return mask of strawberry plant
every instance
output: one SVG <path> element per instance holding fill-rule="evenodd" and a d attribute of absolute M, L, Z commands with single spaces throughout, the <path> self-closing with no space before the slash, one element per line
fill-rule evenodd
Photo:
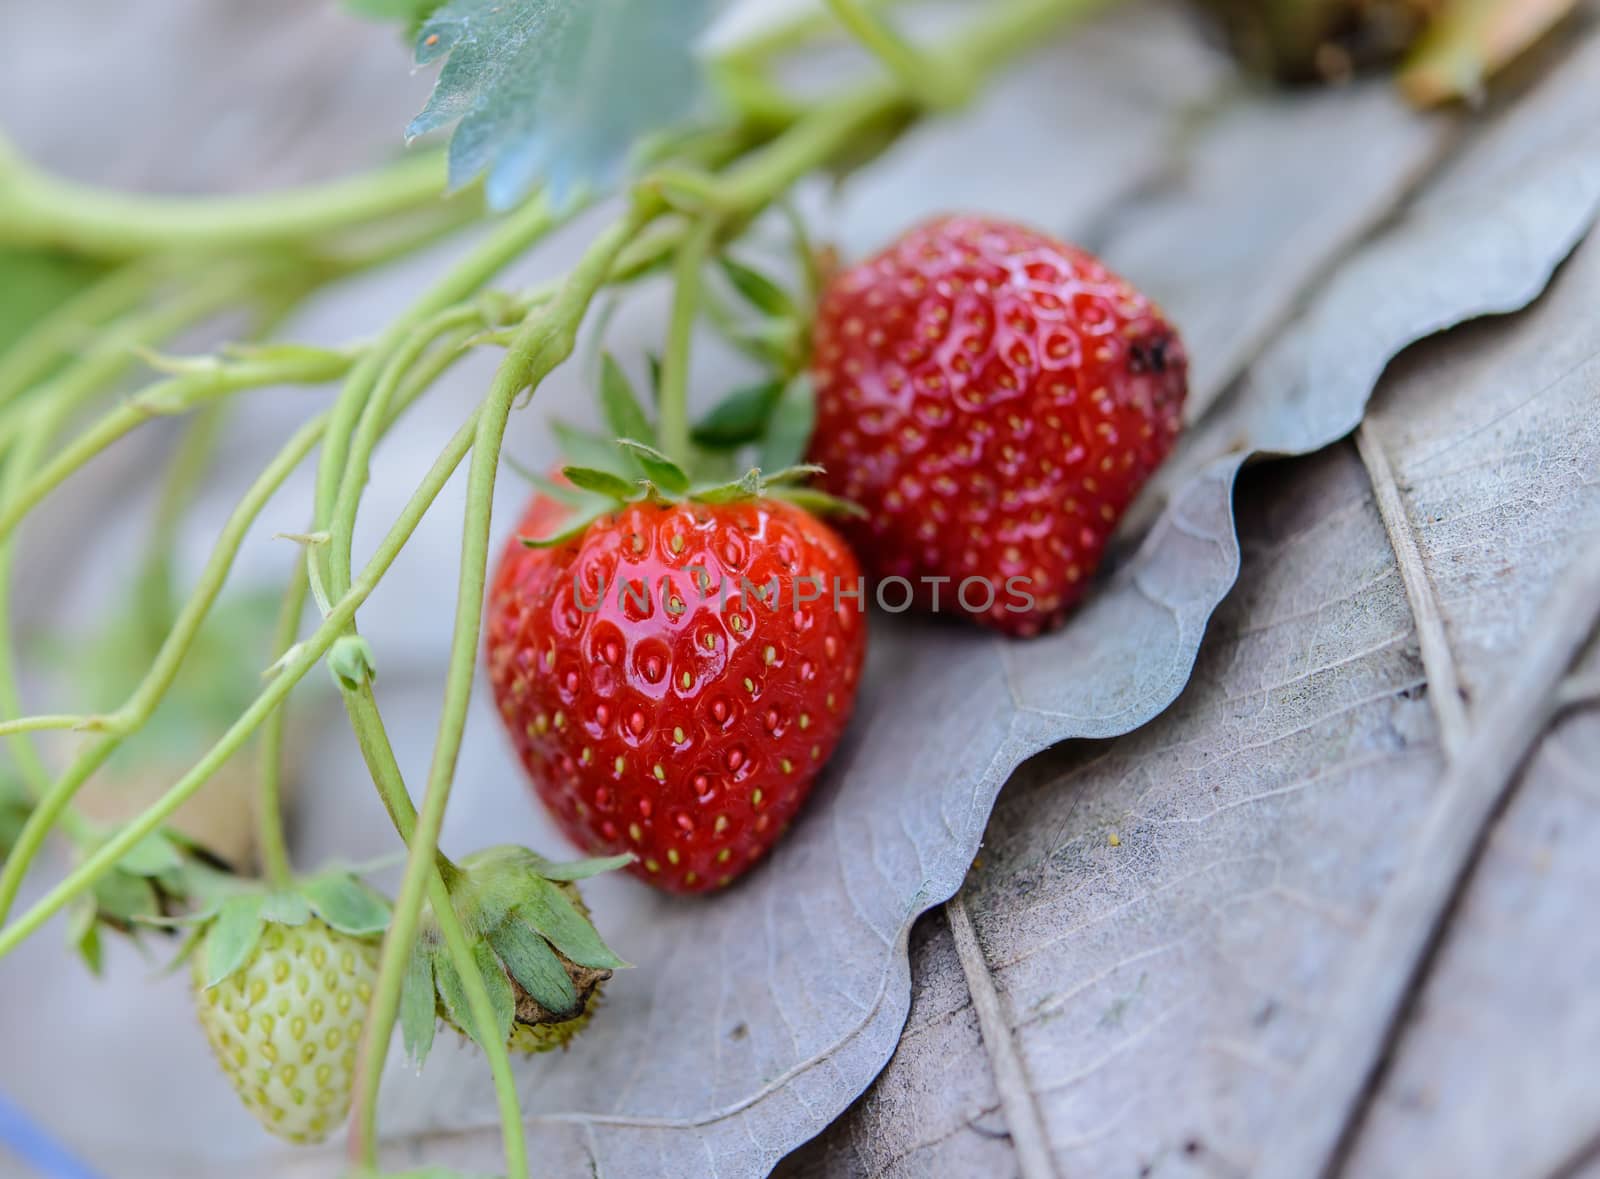
<path fill-rule="evenodd" d="M 72 659 L 108 673 L 113 698 L 84 699 L 75 711 L 28 711 L 12 638 L 0 644 L 0 730 L 16 768 L 1 809 L 0 956 L 66 908 L 82 913 L 76 935 L 90 959 L 100 930 L 183 929 L 203 1027 L 239 1094 L 269 1127 L 298 1140 L 326 1135 L 351 1104 L 351 1161 L 376 1164 L 378 1082 L 396 1020 L 420 1059 L 441 1017 L 478 1041 L 496 1081 L 509 1175 L 529 1171 L 509 1051 L 561 1044 L 589 1019 L 601 983 L 621 962 L 590 924 L 575 881 L 627 863 L 647 877 L 671 865 L 679 888 L 724 882 L 771 844 L 843 731 L 861 657 L 861 629 L 848 610 L 802 603 L 751 639 L 730 633 L 704 688 L 746 693 L 733 728 L 704 747 L 735 779 L 727 825 L 683 838 L 678 793 L 650 793 L 689 713 L 663 709 L 644 719 L 644 787 L 630 777 L 618 800 L 661 809 L 651 824 L 578 814 L 584 745 L 538 730 L 564 687 L 537 669 L 554 615 L 526 618 L 528 584 L 630 534 L 676 559 L 675 537 L 736 572 L 714 536 L 760 536 L 745 557 L 791 592 L 800 573 L 850 581 L 854 558 L 806 507 L 822 500 L 794 481 L 810 428 L 803 347 L 776 285 L 726 257 L 727 248 L 804 177 L 859 165 L 922 115 L 958 104 L 1041 36 L 1097 6 L 1092 0 L 1010 0 L 982 6 L 947 44 L 909 43 L 875 5 L 829 0 L 830 19 L 794 18 L 706 56 L 694 48 L 713 7 L 705 0 L 360 0 L 356 8 L 400 21 L 439 82 L 409 135 L 454 129 L 447 149 L 424 144 L 376 172 L 301 190 L 230 199 L 134 197 L 67 182 L 0 146 L 0 255 L 7 309 L 0 348 L 0 599 L 16 580 L 15 537 L 64 483 L 122 438 L 165 420 L 185 429 L 150 545 L 149 608 Z M 453 861 L 438 849 L 485 627 L 494 492 L 508 418 L 571 353 L 597 299 L 657 273 L 674 282 L 674 316 L 660 352 L 653 437 L 612 397 L 613 434 L 632 442 L 621 462 L 571 468 L 569 482 L 607 502 L 552 548 L 512 550 L 490 605 L 489 662 L 541 789 L 606 858 L 559 865 L 527 849 L 491 849 Z M 166 775 L 161 795 L 131 818 L 92 819 L 80 805 L 92 780 L 147 739 L 182 684 L 207 662 L 208 632 L 250 528 L 297 468 L 312 461 L 317 472 L 262 678 L 242 701 L 223 691 L 181 717 L 209 730 L 204 747 Z M 431 767 L 414 807 L 372 690 L 385 656 L 359 633 L 359 613 L 449 479 L 464 464 L 468 483 L 451 654 Z M 280 819 L 291 696 L 325 663 L 406 857 L 393 905 L 341 872 L 294 873 Z M 193 505 L 220 414 L 250 389 L 333 383 L 329 408 L 310 416 L 237 501 L 197 577 L 179 591 L 170 572 L 171 524 Z M 500 368 L 372 552 L 357 558 L 354 535 L 374 452 L 394 424 L 465 354 L 499 348 Z M 375 334 L 337 347 L 280 337 L 282 319 L 316 292 L 479 224 L 483 231 L 458 262 Z M 766 315 L 741 342 L 774 364 L 774 380 L 737 394 L 697 423 L 688 411 L 689 351 L 697 319 L 720 316 L 710 270 Z M 241 756 L 252 756 L 260 877 L 233 874 L 175 824 L 177 813 Z M 781 59 L 845 29 L 877 59 L 860 81 L 818 97 L 790 91 L 778 81 Z M 523 290 L 496 286 L 496 277 L 583 209 L 611 216 L 567 275 Z M 18 913 L 19 892 L 52 834 L 73 845 L 74 867 Z M 242 337 L 206 355 L 173 355 L 174 341 L 225 318 Z M 79 739 L 65 765 L 53 769 L 37 742 L 55 732 Z M 742 478 L 733 456 L 745 445 L 761 447 L 761 467 Z M 666 635 L 636 634 L 630 658 Z M 132 650 L 145 655 L 131 675 L 117 661 Z"/>

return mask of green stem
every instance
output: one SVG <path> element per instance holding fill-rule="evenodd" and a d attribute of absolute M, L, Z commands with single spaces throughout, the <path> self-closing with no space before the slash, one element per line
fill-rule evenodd
<path fill-rule="evenodd" d="M 253 272 L 245 268 L 225 267 L 156 307 L 114 320 L 97 332 L 92 346 L 82 356 L 33 389 L 27 398 L 6 406 L 0 417 L 0 437 L 7 436 L 38 420 L 49 424 L 52 435 L 84 404 L 134 366 L 140 348 L 151 346 L 221 311 L 247 287 Z"/>
<path fill-rule="evenodd" d="M 419 326 L 477 292 L 516 255 L 542 238 L 559 221 L 542 197 L 535 197 L 498 225 L 488 237 L 389 326 L 350 373 L 335 405 L 328 438 L 318 468 L 314 517 L 317 528 L 325 527 L 347 475 L 346 466 L 350 439 L 367 400 L 390 357 L 403 346 Z M 334 592 L 339 592 L 341 579 L 333 578 Z"/>
<path fill-rule="evenodd" d="M 296 647 L 293 657 L 283 663 L 271 683 L 205 755 L 158 800 L 119 831 L 28 910 L 0 932 L 0 958 L 43 925 L 56 912 L 99 880 L 132 848 L 157 829 L 210 779 L 248 740 L 305 674 L 325 655 L 359 607 L 373 591 L 473 443 L 480 414 L 474 412 L 446 446 L 359 577 L 314 634 Z M 0 879 L 0 914 L 8 908 L 27 860 L 17 855 L 34 820 L 30 817 L 2 874 L 17 880 Z M 37 837 L 40 842 L 54 816 L 44 823 Z M 301 431 L 324 426 L 321 418 Z"/>
<path fill-rule="evenodd" d="M 434 857 L 453 780 L 473 684 L 485 588 L 494 484 L 507 420 L 518 393 L 537 386 L 575 348 L 578 325 L 622 249 L 648 220 L 648 213 L 633 212 L 592 244 L 552 304 L 533 313 L 519 332 L 477 415 L 472 461 L 469 470 L 456 614 L 441 718 L 422 808 L 410 839 L 407 865 L 384 944 L 373 1002 L 364 1033 L 357 1093 L 375 1092 L 390 1042 L 406 964 L 416 939 L 422 899 L 435 865 Z"/>
<path fill-rule="evenodd" d="M 260 741 L 256 803 L 257 839 L 264 876 L 276 890 L 287 888 L 293 878 L 282 816 L 282 790 L 284 739 L 288 709 L 280 704 L 265 720 Z M 299 632 L 307 595 L 308 582 L 296 563 L 283 597 L 274 638 L 274 656 L 281 659 L 292 647 Z"/>
<path fill-rule="evenodd" d="M 154 266 L 132 264 L 112 272 L 38 322 L 0 358 L 0 404 L 8 403 L 48 376 L 53 369 L 79 350 L 104 323 L 128 313 L 153 291 L 158 279 Z"/>
<path fill-rule="evenodd" d="M 907 93 L 918 96 L 925 105 L 938 109 L 951 107 L 965 102 L 972 92 L 972 83 L 959 60 L 927 53 L 909 43 L 878 14 L 860 0 L 825 0 L 831 12 L 859 43 L 879 60 Z"/>
<path fill-rule="evenodd" d="M 390 405 L 396 391 L 425 354 L 444 333 L 456 329 L 436 355 L 448 362 L 457 357 L 484 318 L 480 308 L 464 306 L 451 309 L 411 332 L 378 373 L 346 448 L 336 497 L 329 509 L 326 524 L 330 539 L 324 564 L 329 573 L 325 583 L 334 595 L 348 587 L 356 515 L 369 478 L 371 454 L 390 419 Z"/>
<path fill-rule="evenodd" d="M 488 1056 L 499 1104 L 509 1175 L 527 1174 L 526 1147 L 518 1099 L 505 1044 L 496 1038 L 497 1024 L 485 989 L 482 1008 L 474 997 L 472 979 L 482 985 L 481 974 L 455 912 L 448 885 L 458 871 L 441 857 L 427 883 L 427 897 L 467 991 L 474 1024 L 480 1031 L 478 1038 Z M 410 842 L 417 816 L 369 686 L 345 692 L 346 703 L 367 768 L 403 840 Z M 358 1075 L 365 1081 L 352 1109 L 350 1153 L 353 1160 L 375 1163 L 377 1135 L 376 1111 L 381 1071 L 361 1068 Z M 400 996 L 396 992 L 393 1010 L 386 1014 L 373 1005 L 367 1019 L 395 1020 Z"/>
<path fill-rule="evenodd" d="M 12 720 L 0 722 L 0 736 L 6 737 L 38 731 L 78 729 L 95 720 L 93 716 L 85 714 L 41 714 L 25 716 Z"/>
<path fill-rule="evenodd" d="M 50 774 L 33 743 L 26 735 L 30 729 L 18 726 L 7 726 L 5 732 L 12 755 L 20 769 L 30 794 L 37 800 L 46 793 Z M 10 716 L 20 712 L 20 696 L 15 669 L 15 649 L 8 630 L 0 639 L 0 709 Z M 19 440 L 0 479 L 0 488 L 8 490 L 26 476 L 36 452 L 43 442 L 42 431 L 36 430 Z M 4 540 L 0 545 L 0 619 L 9 619 L 15 544 Z M 88 827 L 74 811 L 65 813 L 64 827 L 70 837 L 82 845 L 89 837 Z M 14 846 L 10 858 L 19 854 Z M 31 813 L 25 827 L 34 817 Z M 38 725 L 34 729 L 41 729 L 48 726 Z"/>
<path fill-rule="evenodd" d="M 157 508 L 133 590 L 135 611 L 151 652 L 158 648 L 173 620 L 173 556 L 183 515 L 210 467 L 225 420 L 221 405 L 212 405 L 188 423 L 164 471 Z M 0 537 L 8 529 L 0 522 Z"/>
<path fill-rule="evenodd" d="M 661 450 L 680 465 L 686 465 L 691 458 L 690 428 L 688 416 L 688 384 L 693 332 L 699 309 L 703 269 L 716 237 L 718 224 L 712 217 L 703 217 L 692 226 L 678 251 L 674 274 L 674 299 L 662 361 L 658 413 Z"/>
<path fill-rule="evenodd" d="M 42 797 L 22 829 L 0 875 L 0 920 L 9 912 L 26 871 L 59 814 L 68 806 L 78 789 L 108 759 L 126 737 L 146 722 L 175 678 L 188 649 L 222 587 L 246 533 L 277 489 L 313 448 L 326 425 L 324 414 L 302 427 L 247 492 L 228 521 L 197 586 L 143 680 L 120 710 L 102 720 L 106 734 L 82 753 Z M 130 826 L 137 827 L 152 813 L 148 811 Z M 222 756 L 205 777 L 228 760 Z M 80 873 L 96 861 L 92 859 L 79 867 Z"/>
<path fill-rule="evenodd" d="M 839 25 L 823 11 L 811 8 L 758 33 L 735 46 L 722 55 L 722 60 L 748 66 L 756 66 L 816 38 L 836 31 Z M 861 0 L 862 5 L 870 9 L 881 8 L 899 0 Z"/>
<path fill-rule="evenodd" d="M 437 871 L 432 870 L 429 877 L 428 890 L 436 920 L 465 991 L 472 1019 L 478 1031 L 477 1041 L 484 1050 L 491 1071 L 498 1105 L 508 1177 L 529 1176 L 528 1156 L 519 1098 L 506 1042 L 498 1036 L 498 1025 L 490 996 L 470 944 L 454 911 L 451 898 Z M 369 1151 L 363 1158 L 370 1166 L 376 1162 L 376 1137 L 368 1137 Z M 391 1011 L 388 1022 L 392 1026 L 395 1014 Z"/>
<path fill-rule="evenodd" d="M 79 253 L 116 258 L 163 251 L 205 252 L 275 246 L 335 234 L 439 203 L 445 192 L 445 165 L 442 151 L 410 155 L 384 168 L 322 185 L 243 197 L 150 197 L 108 192 L 51 176 L 18 161 L 0 173 L 0 245 L 57 248 Z"/>
<path fill-rule="evenodd" d="M 167 378 L 132 396 L 87 427 L 33 475 L 23 487 L 0 506 L 0 539 L 8 536 L 32 510 L 60 484 L 117 441 L 155 417 L 179 414 L 239 391 L 282 384 L 313 384 L 333 379 L 349 368 L 353 359 L 346 353 L 308 351 L 278 358 L 220 364 L 214 368 Z"/>
<path fill-rule="evenodd" d="M 132 364 L 132 346 L 158 341 L 219 309 L 238 287 L 238 273 L 230 269 L 208 283 L 202 283 L 169 304 L 140 315 L 127 317 L 113 330 L 113 339 L 101 344 L 40 387 L 35 400 L 11 407 L 13 413 L 21 412 L 20 435 L 10 456 L 0 493 L 0 503 L 14 499 L 44 449 L 76 407 Z M 61 797 L 48 784 L 50 774 L 26 733 L 49 727 L 26 717 L 9 725 L 8 738 L 13 755 L 39 799 L 0 874 L 0 919 L 4 915 L 25 870 L 55 822 L 63 821 L 70 835 L 78 836 L 85 830 L 78 817 L 67 809 L 73 793 Z M 15 719 L 22 710 L 16 678 L 14 644 L 8 620 L 0 637 L 0 710 Z M 9 620 L 11 583 L 15 541 L 8 531 L 0 536 L 0 619 Z"/>
<path fill-rule="evenodd" d="M 244 536 L 277 488 L 326 431 L 328 413 L 309 422 L 291 441 L 246 494 L 228 522 L 190 598 L 149 671 L 126 703 L 110 717 L 82 718 L 97 723 L 108 735 L 83 752 L 46 794 L 38 810 L 45 810 L 37 835 L 29 835 L 26 825 L 10 858 L 0 873 L 0 920 L 8 911 L 30 860 L 42 844 L 52 814 L 65 807 L 85 781 L 108 759 L 126 736 L 141 726 L 163 699 L 228 575 Z M 442 352 L 431 358 L 410 377 L 396 405 L 397 414 L 416 399 L 460 353 Z"/>

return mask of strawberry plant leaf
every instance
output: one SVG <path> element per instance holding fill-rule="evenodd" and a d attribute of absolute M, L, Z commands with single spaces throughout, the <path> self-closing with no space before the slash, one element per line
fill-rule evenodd
<path fill-rule="evenodd" d="M 31 812 L 31 807 L 19 790 L 12 793 L 8 784 L 0 778 L 0 862 L 4 861 Z"/>
<path fill-rule="evenodd" d="M 563 455 L 577 466 L 607 472 L 625 478 L 632 478 L 637 471 L 626 455 L 619 450 L 614 440 L 557 419 L 550 422 L 550 428 Z"/>
<path fill-rule="evenodd" d="M 262 913 L 265 896 L 251 892 L 232 896 L 221 903 L 206 939 L 204 970 L 206 988 L 214 987 L 241 968 L 256 948 L 263 930 Z"/>
<path fill-rule="evenodd" d="M 591 497 L 578 489 L 522 467 L 506 459 L 507 465 L 512 466 L 521 477 L 542 494 L 559 502 L 575 508 L 584 506 L 592 502 Z"/>
<path fill-rule="evenodd" d="M 302 886 L 302 893 L 322 920 L 337 931 L 354 936 L 365 936 L 382 932 L 388 927 L 390 912 L 387 901 L 377 892 L 348 874 L 340 872 L 314 877 Z"/>
<path fill-rule="evenodd" d="M 596 520 L 611 510 L 611 506 L 604 506 L 593 511 L 584 513 L 570 519 L 554 533 L 545 536 L 531 537 L 525 536 L 519 537 L 520 544 L 533 549 L 557 547 L 580 538 Z"/>
<path fill-rule="evenodd" d="M 803 460 L 815 423 L 814 393 L 809 375 L 801 374 L 787 384 L 772 411 L 761 443 L 760 466 L 765 470 L 779 470 L 794 466 Z"/>
<path fill-rule="evenodd" d="M 498 926 L 490 935 L 490 941 L 512 977 L 546 1010 L 557 1017 L 575 1017 L 579 1012 L 578 998 L 568 973 L 546 940 L 523 921 L 513 917 Z"/>
<path fill-rule="evenodd" d="M 538 874 L 548 880 L 570 882 L 586 879 L 622 868 L 631 863 L 635 858 L 631 853 L 605 857 L 590 858 L 564 862 L 552 862 L 536 856 Z"/>
<path fill-rule="evenodd" d="M 148 878 L 123 871 L 112 871 L 100 879 L 94 887 L 95 906 L 101 916 L 119 924 L 123 924 L 160 915 L 160 907 L 156 892 Z"/>
<path fill-rule="evenodd" d="M 784 390 L 784 382 L 770 381 L 735 390 L 715 406 L 693 426 L 692 437 L 696 444 L 712 449 L 725 450 L 735 449 L 759 441 L 765 433 L 769 419 Z"/>
<path fill-rule="evenodd" d="M 650 388 L 652 400 L 658 403 L 660 398 L 663 366 L 663 357 L 659 352 L 651 351 L 646 353 L 646 360 L 650 378 Z"/>
<path fill-rule="evenodd" d="M 271 892 L 265 897 L 261 909 L 261 917 L 264 922 L 288 926 L 302 926 L 311 918 L 311 909 L 306 897 L 299 892 L 285 890 Z"/>
<path fill-rule="evenodd" d="M 542 879 L 536 882 L 532 896 L 526 899 L 513 911 L 573 962 L 596 969 L 622 969 L 629 966 L 604 943 L 591 921 L 580 912 L 566 894 L 556 883 Z"/>
<path fill-rule="evenodd" d="M 400 23 L 408 30 L 414 33 L 428 17 L 440 7 L 445 0 L 344 0 L 344 6 L 352 12 L 367 19 Z"/>
<path fill-rule="evenodd" d="M 618 181 L 633 145 L 646 134 L 681 121 L 695 108 L 702 74 L 691 49 L 711 11 L 709 0 L 450 0 L 424 23 L 415 47 L 418 65 L 445 62 L 429 102 L 407 129 L 409 138 L 456 124 L 449 150 L 450 178 L 457 187 L 487 172 L 486 193 L 493 208 L 508 208 L 540 182 L 558 207 L 581 189 L 603 189 Z"/>
<path fill-rule="evenodd" d="M 859 504 L 816 489 L 802 486 L 779 487 L 773 492 L 776 497 L 805 509 L 816 515 L 825 517 L 836 516 L 863 517 L 867 514 Z"/>
<path fill-rule="evenodd" d="M 657 442 L 657 434 L 636 395 L 631 383 L 611 353 L 604 353 L 601 361 L 600 402 L 607 427 L 616 438 L 631 438 L 654 446 Z"/>
<path fill-rule="evenodd" d="M 119 870 L 138 876 L 150 877 L 181 869 L 184 864 L 183 856 L 168 836 L 163 831 L 156 831 L 138 843 L 118 861 Z"/>
<path fill-rule="evenodd" d="M 718 260 L 722 272 L 737 292 L 757 310 L 770 317 L 793 321 L 798 315 L 793 297 L 775 281 L 764 274 L 725 255 Z"/>
<path fill-rule="evenodd" d="M 572 466 L 563 468 L 562 475 L 577 488 L 615 500 L 626 500 L 637 495 L 639 491 L 638 483 L 604 470 L 585 467 Z"/>
<path fill-rule="evenodd" d="M 756 498 L 763 494 L 765 483 L 758 468 L 752 468 L 740 479 L 706 487 L 696 491 L 696 498 L 708 503 L 725 503 L 739 500 Z"/>
<path fill-rule="evenodd" d="M 426 1060 L 432 1046 L 437 1024 L 437 999 L 433 955 L 424 945 L 420 944 L 412 951 L 402 985 L 399 1014 L 404 1046 L 409 1059 L 419 1068 Z"/>
<path fill-rule="evenodd" d="M 102 264 L 49 250 L 8 249 L 0 249 L 0 356 L 25 336 L 33 325 L 107 272 Z"/>
<path fill-rule="evenodd" d="M 74 906 L 69 915 L 67 929 L 67 941 L 76 951 L 92 975 L 99 977 L 103 970 L 103 947 L 99 929 L 99 907 L 93 902 Z"/>
<path fill-rule="evenodd" d="M 675 495 L 685 493 L 691 485 L 688 476 L 678 464 L 655 448 L 633 438 L 620 438 L 617 443 L 638 462 L 648 478 L 667 493 Z"/>
<path fill-rule="evenodd" d="M 509 1036 L 515 1012 L 515 999 L 504 969 L 488 945 L 480 941 L 474 943 L 473 954 L 494 1009 L 495 1027 L 490 1029 L 503 1043 Z M 472 1039 L 482 1044 L 481 1030 L 477 1026 L 460 976 L 448 954 L 441 952 L 436 955 L 434 969 L 438 990 L 456 1026 L 466 1031 Z"/>

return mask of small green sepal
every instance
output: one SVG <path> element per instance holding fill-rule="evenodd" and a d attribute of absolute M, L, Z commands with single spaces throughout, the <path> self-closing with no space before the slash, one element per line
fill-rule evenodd
<path fill-rule="evenodd" d="M 334 642 L 327 657 L 327 664 L 336 685 L 346 690 L 358 690 L 372 683 L 377 677 L 374 652 L 370 644 L 364 637 L 357 635 L 344 635 Z"/>
<path fill-rule="evenodd" d="M 669 495 L 683 495 L 689 490 L 690 482 L 688 475 L 676 462 L 652 446 L 633 438 L 618 438 L 618 445 L 632 456 L 639 464 L 650 481 Z"/>

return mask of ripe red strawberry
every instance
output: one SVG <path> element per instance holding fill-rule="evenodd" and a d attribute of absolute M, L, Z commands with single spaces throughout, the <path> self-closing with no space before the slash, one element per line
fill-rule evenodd
<path fill-rule="evenodd" d="M 697 892 L 728 884 L 772 846 L 797 811 L 839 739 L 853 706 L 866 643 L 859 598 L 834 596 L 859 590 L 860 569 L 839 536 L 805 509 L 777 499 L 667 503 L 651 498 L 619 505 L 565 542 L 528 548 L 515 536 L 507 546 L 489 595 L 486 642 L 489 671 L 498 706 L 538 793 L 572 839 L 591 852 L 634 852 L 633 872 L 666 891 Z M 536 495 L 519 530 L 521 538 L 547 532 L 564 508 Z"/>
<path fill-rule="evenodd" d="M 846 523 L 847 534 L 876 578 L 907 577 L 921 607 L 961 613 L 1009 634 L 1030 635 L 1060 623 L 1083 593 L 1120 516 L 1175 442 L 1186 388 L 1187 357 L 1176 332 L 1153 304 L 1087 253 L 1024 228 L 972 216 L 933 221 L 911 231 L 882 254 L 836 276 L 825 291 L 815 323 L 813 367 L 818 415 L 809 457 L 827 469 L 820 486 L 867 509 L 865 519 Z M 898 603 L 907 591 L 885 585 L 883 599 Z"/>

